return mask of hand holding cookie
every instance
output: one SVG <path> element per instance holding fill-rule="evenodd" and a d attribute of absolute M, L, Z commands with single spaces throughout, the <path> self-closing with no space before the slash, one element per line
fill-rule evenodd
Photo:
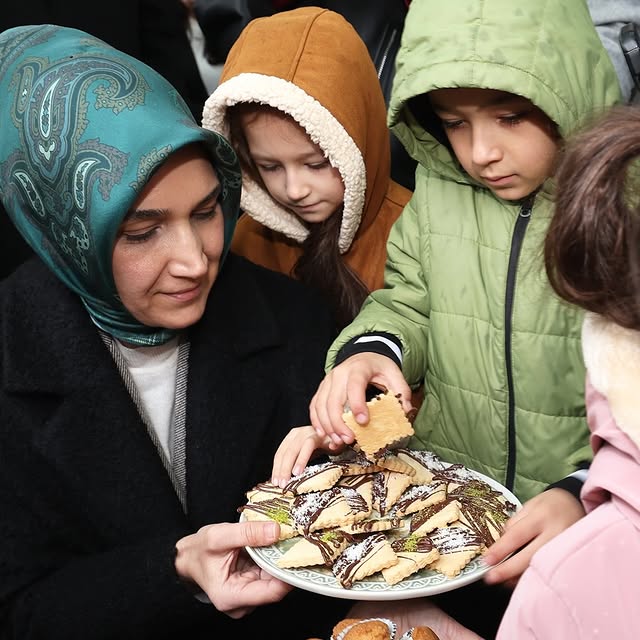
<path fill-rule="evenodd" d="M 366 389 L 371 386 L 381 389 L 388 389 L 390 394 L 402 399 L 403 412 L 408 413 L 412 410 L 411 401 L 412 393 L 400 369 L 395 362 L 386 356 L 370 352 L 354 354 L 329 372 L 319 386 L 310 404 L 310 414 L 312 425 L 320 437 L 328 436 L 338 446 L 353 443 L 353 433 L 345 423 L 343 416 L 346 407 L 350 408 L 358 424 L 365 424 L 369 421 L 366 399 Z"/>

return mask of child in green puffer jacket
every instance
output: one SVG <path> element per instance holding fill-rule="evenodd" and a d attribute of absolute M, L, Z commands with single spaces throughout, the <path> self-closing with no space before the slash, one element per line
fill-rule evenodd
<path fill-rule="evenodd" d="M 580 348 L 581 313 L 561 302 L 549 287 L 540 250 L 553 209 L 552 178 L 563 140 L 621 98 L 616 73 L 593 25 L 584 0 L 486 0 L 481 3 L 442 3 L 435 0 L 412 0 L 405 25 L 388 116 L 389 125 L 418 164 L 415 193 L 389 235 L 384 289 L 371 293 L 356 319 L 341 332 L 327 356 L 327 374 L 310 405 L 312 426 L 292 431 L 282 444 L 274 460 L 273 479 L 279 483 L 302 468 L 317 447 L 336 451 L 354 437 L 341 418 L 345 404 L 366 424 L 366 389 L 371 385 L 400 394 L 408 411 L 412 391 L 422 386 L 425 397 L 414 423 L 413 448 L 433 450 L 443 459 L 478 470 L 511 489 L 525 505 L 509 522 L 505 534 L 485 555 L 490 565 L 512 556 L 487 574 L 486 582 L 514 584 L 537 548 L 584 515 L 577 494 L 581 485 L 579 468 L 588 466 L 591 457 L 583 396 L 585 375 Z M 469 605 L 458 591 L 451 598 Z"/>

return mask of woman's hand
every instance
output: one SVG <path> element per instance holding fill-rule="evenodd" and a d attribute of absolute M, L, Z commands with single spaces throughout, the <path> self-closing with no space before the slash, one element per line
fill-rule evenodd
<path fill-rule="evenodd" d="M 490 570 L 485 576 L 485 581 L 489 584 L 505 583 L 509 586 L 515 586 L 519 578 L 528 566 L 534 553 L 547 542 L 579 520 L 585 513 L 581 503 L 568 491 L 557 487 L 543 492 L 525 503 L 522 509 L 508 520 L 503 534 L 487 551 L 484 556 L 485 562 L 490 565 L 501 563 Z M 502 562 L 511 552 L 515 555 Z"/>
<path fill-rule="evenodd" d="M 194 534 L 184 537 L 177 542 L 175 566 L 177 574 L 184 580 L 192 582 L 203 591 L 218 610 L 235 619 L 245 616 L 257 606 L 280 601 L 293 587 L 271 576 L 258 567 L 246 553 L 243 546 L 267 546 L 279 540 L 279 525 L 274 522 L 243 522 L 207 525 Z"/>
<path fill-rule="evenodd" d="M 366 403 L 366 389 L 371 385 L 401 396 L 405 413 L 411 412 L 411 391 L 404 378 L 401 370 L 390 357 L 370 352 L 353 355 L 329 372 L 321 383 L 311 402 L 310 415 L 313 427 L 321 443 L 326 436 L 338 447 L 344 444 L 353 444 L 355 434 L 345 425 L 342 415 L 348 407 L 359 424 L 366 424 L 369 418 Z"/>

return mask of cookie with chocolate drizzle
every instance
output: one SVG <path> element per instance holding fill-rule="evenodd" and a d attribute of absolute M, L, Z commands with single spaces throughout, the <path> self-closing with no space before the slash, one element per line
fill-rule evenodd
<path fill-rule="evenodd" d="M 333 574 L 341 585 L 345 588 L 350 588 L 354 582 L 360 580 L 397 563 L 398 559 L 385 535 L 381 533 L 376 533 L 346 548 L 335 561 L 332 568 Z"/>
<path fill-rule="evenodd" d="M 272 520 L 280 523 L 280 540 L 292 538 L 300 534 L 295 527 L 294 518 L 292 512 L 292 500 L 284 497 L 278 497 L 254 503 L 250 502 L 238 508 L 238 512 L 242 513 L 247 521 L 267 521 Z"/>
<path fill-rule="evenodd" d="M 286 551 L 277 561 L 278 566 L 284 568 L 291 568 L 320 565 L 331 566 L 338 555 L 354 541 L 352 536 L 340 530 L 328 530 L 311 533 L 303 537 Z"/>
<path fill-rule="evenodd" d="M 448 526 L 437 529 L 428 536 L 438 550 L 440 555 L 436 561 L 431 564 L 430 568 L 437 570 L 451 578 L 457 576 L 470 561 L 481 552 L 484 547 L 480 536 L 470 529 L 463 526 Z"/>
<path fill-rule="evenodd" d="M 414 534 L 409 536 L 393 540 L 391 543 L 392 548 L 398 558 L 398 563 L 382 570 L 382 575 L 386 582 L 391 585 L 395 584 L 406 578 L 416 572 L 432 564 L 440 556 L 439 552 L 429 537 Z"/>
<path fill-rule="evenodd" d="M 396 446 L 400 446 L 414 434 L 414 430 L 403 409 L 400 397 L 387 393 L 382 393 L 367 402 L 369 417 L 367 424 L 362 425 L 357 422 L 351 411 L 343 412 L 343 420 L 353 433 L 355 438 L 356 449 L 362 451 L 366 457 L 374 463 L 387 450 Z"/>
<path fill-rule="evenodd" d="M 460 521 L 480 536 L 484 545 L 488 547 L 502 535 L 506 523 L 517 506 L 506 500 L 502 494 L 480 480 L 472 479 L 460 485 L 451 492 L 450 496 L 460 504 Z"/>

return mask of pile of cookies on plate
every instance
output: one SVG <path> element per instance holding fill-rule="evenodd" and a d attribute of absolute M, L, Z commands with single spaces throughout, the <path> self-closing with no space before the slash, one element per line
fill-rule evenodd
<path fill-rule="evenodd" d="M 368 403 L 370 417 L 366 426 L 358 425 L 348 411 L 343 418 L 356 435 L 354 445 L 326 462 L 310 465 L 282 488 L 265 481 L 247 492 L 247 502 L 238 509 L 247 520 L 276 520 L 280 525 L 280 540 L 291 540 L 291 544 L 276 563 L 282 568 L 324 566 L 331 570 L 340 586 L 349 589 L 358 581 L 378 574 L 389 585 L 396 584 L 422 569 L 436 570 L 448 577 L 456 577 L 469 562 L 499 537 L 507 520 L 517 508 L 502 494 L 462 465 L 446 463 L 432 452 L 414 450 L 401 446 L 414 431 L 403 410 L 399 399 L 389 394 L 381 394 Z"/>

